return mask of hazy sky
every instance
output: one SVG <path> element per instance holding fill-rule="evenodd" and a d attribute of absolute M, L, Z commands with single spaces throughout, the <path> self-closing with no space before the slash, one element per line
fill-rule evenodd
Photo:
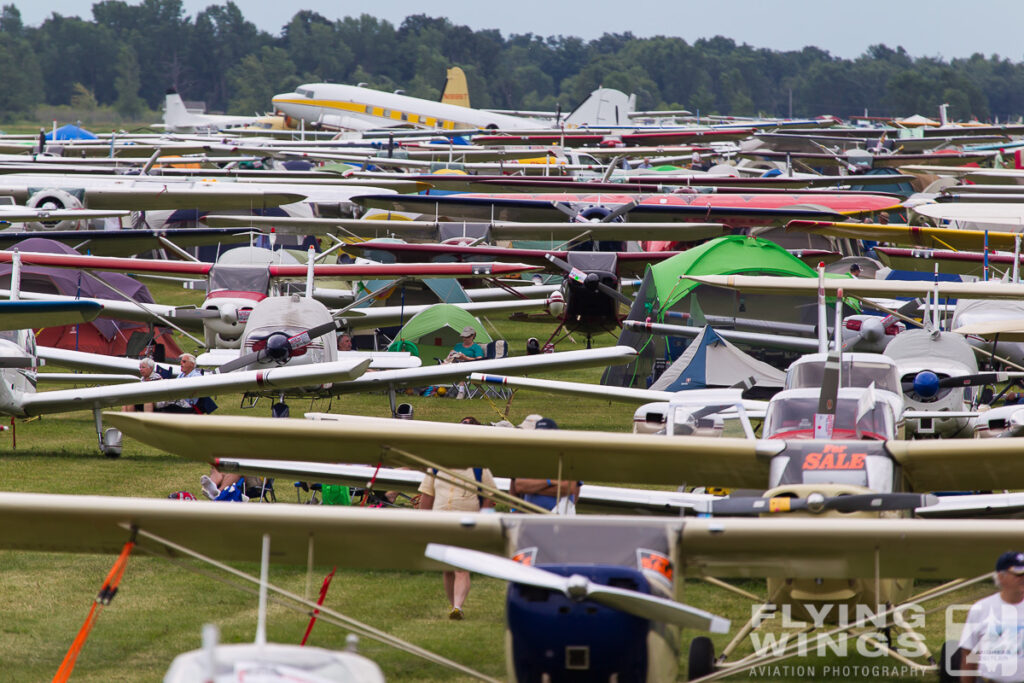
<path fill-rule="evenodd" d="M 278 0 L 235 0 L 247 18 L 275 36 L 298 9 L 310 9 L 332 19 L 366 13 L 399 24 L 409 14 L 449 17 L 450 21 L 477 29 L 500 29 L 505 36 L 515 33 L 576 36 L 589 40 L 608 32 L 619 33 L 630 31 L 641 37 L 658 35 L 679 36 L 690 42 L 698 38 L 722 35 L 753 46 L 787 51 L 813 44 L 839 57 L 856 58 L 870 45 L 882 43 L 891 47 L 902 46 L 912 55 L 948 58 L 995 53 L 1017 62 L 1024 61 L 1024 45 L 1017 33 L 1024 24 L 1024 0 L 984 0 L 972 3 L 961 0 L 932 0 L 923 3 L 864 0 L 858 3 L 813 0 L 703 0 L 699 2 L 684 0 L 452 0 L 434 4 L 410 0 L 298 0 L 295 4 Z M 52 13 L 91 19 L 92 0 L 2 0 L 17 5 L 26 24 L 37 25 Z M 184 0 L 185 11 L 191 15 L 212 4 L 223 4 L 223 0 Z"/>

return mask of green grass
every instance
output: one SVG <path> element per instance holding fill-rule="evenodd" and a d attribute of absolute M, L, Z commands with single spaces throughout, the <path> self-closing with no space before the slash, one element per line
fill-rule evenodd
<path fill-rule="evenodd" d="M 224 643 L 252 641 L 256 620 L 256 597 L 163 561 L 139 554 L 131 558 L 117 598 L 105 609 L 78 659 L 73 681 L 159 681 L 176 653 L 199 647 L 201 626 L 208 621 L 219 625 Z M 5 490 L 161 498 L 178 489 L 199 493 L 199 478 L 206 468 L 126 439 L 123 457 L 113 460 L 99 455 L 90 412 L 77 412 L 17 423 L 17 451 L 12 448 L 10 432 L 0 433 L 0 485 Z M 416 572 L 377 572 L 338 570 L 325 605 L 500 679 L 504 677 L 504 583 L 476 576 L 466 607 L 467 621 L 449 622 L 439 574 Z M 4 551 L 0 553 L 0 658 L 0 681 L 37 681 L 51 678 L 82 623 L 98 587 L 115 559 L 109 556 L 69 555 Z M 552 417 L 564 428 L 628 431 L 634 407 L 627 404 L 549 396 L 535 391 L 519 391 L 508 406 L 511 421 L 518 423 L 530 412 Z M 401 398 L 413 404 L 416 418 L 454 422 L 471 413 L 482 421 L 496 421 L 506 406 L 503 402 L 412 396 Z M 446 670 L 365 639 L 360 650 L 380 663 L 390 681 L 459 681 Z M 733 619 L 734 630 L 751 614 L 749 601 L 698 581 L 686 584 L 685 601 Z M 276 605 L 270 609 L 269 638 L 281 642 L 298 642 L 306 626 L 307 617 Z M 331 401 L 330 411 L 382 416 L 387 414 L 387 397 L 381 394 L 342 396 Z M 521 353 L 527 337 L 547 338 L 552 325 L 494 320 L 515 353 Z M 271 582 L 302 595 L 307 579 L 304 569 L 272 567 Z M 346 632 L 322 622 L 314 629 L 311 644 L 331 648 L 343 648 Z M 152 281 L 148 283 L 158 301 L 191 302 L 197 294 Z M 242 410 L 238 395 L 218 397 L 221 414 L 269 414 L 269 400 L 251 410 Z M 788 662 L 818 666 L 818 679 L 825 664 L 853 664 L 859 660 L 809 657 Z M 597 382 L 600 369 L 556 373 L 553 378 Z M 941 636 L 941 618 L 934 618 L 926 631 L 930 650 L 937 651 Z M 292 401 L 292 413 L 297 416 L 308 409 L 327 410 L 327 402 Z M 289 483 L 279 482 L 279 506 L 296 501 Z M 763 581 L 737 581 L 745 590 L 764 595 Z M 686 643 L 698 633 L 683 633 L 681 672 L 685 673 Z M 320 568 L 312 580 L 314 595 L 329 568 Z M 967 602 L 989 591 L 982 586 L 959 599 Z M 714 636 L 717 652 L 730 636 Z M 560 348 L 583 348 L 583 339 Z M 775 675 L 770 680 L 801 680 L 785 675 Z M 615 343 L 610 335 L 597 340 L 602 345 Z M 240 565 L 241 569 L 256 574 L 256 565 Z M 860 660 L 868 665 L 891 660 Z"/>

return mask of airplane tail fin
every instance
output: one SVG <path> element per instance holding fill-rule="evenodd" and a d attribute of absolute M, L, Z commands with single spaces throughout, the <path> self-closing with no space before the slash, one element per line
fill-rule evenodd
<path fill-rule="evenodd" d="M 466 77 L 464 72 L 461 68 L 456 66 L 448 69 L 445 86 L 441 99 L 442 103 L 455 105 L 470 108 L 470 102 Z"/>
<path fill-rule="evenodd" d="M 190 115 L 181 97 L 174 88 L 169 88 L 166 92 L 165 100 L 164 121 L 165 129 L 169 131 L 173 131 L 179 128 L 185 128 L 189 126 L 190 119 Z"/>
<path fill-rule="evenodd" d="M 577 126 L 628 125 L 630 121 L 628 114 L 635 110 L 635 95 L 628 96 L 618 90 L 607 88 L 598 88 L 592 92 L 588 98 L 571 112 L 565 120 L 566 124 Z"/>

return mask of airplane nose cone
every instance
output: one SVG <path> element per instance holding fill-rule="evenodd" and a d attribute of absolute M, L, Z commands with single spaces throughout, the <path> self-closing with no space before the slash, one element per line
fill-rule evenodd
<path fill-rule="evenodd" d="M 270 336 L 267 340 L 266 349 L 265 353 L 269 359 L 279 364 L 287 361 L 290 355 L 289 341 L 286 335 L 277 333 Z"/>
<path fill-rule="evenodd" d="M 930 398 L 935 396 L 939 389 L 939 378 L 934 372 L 928 371 L 922 371 L 915 376 L 913 385 L 914 391 L 917 395 L 923 398 Z"/>

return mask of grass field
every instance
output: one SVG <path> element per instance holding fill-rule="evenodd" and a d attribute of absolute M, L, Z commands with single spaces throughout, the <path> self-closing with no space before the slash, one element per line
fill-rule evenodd
<path fill-rule="evenodd" d="M 256 597 L 162 560 L 139 555 L 131 559 L 118 596 L 103 613 L 79 657 L 73 681 L 159 681 L 176 653 L 199 647 L 202 623 L 217 622 L 226 643 L 252 640 L 256 621 Z M 162 498 L 179 489 L 199 494 L 199 478 L 206 468 L 126 439 L 123 457 L 109 460 L 98 453 L 91 413 L 81 411 L 17 424 L 17 450 L 12 449 L 11 432 L 0 433 L 0 474 L 3 490 Z M 463 622 L 449 622 L 439 575 L 419 572 L 372 572 L 339 570 L 327 598 L 327 606 L 494 676 L 504 678 L 504 584 L 475 576 Z M 63 555 L 0 551 L 0 664 L 0 681 L 39 681 L 51 678 L 88 611 L 92 598 L 114 560 L 113 556 Z M 518 423 L 530 412 L 552 417 L 564 428 L 628 431 L 634 407 L 602 401 L 549 396 L 521 391 L 509 403 L 509 419 Z M 446 670 L 363 639 L 360 650 L 380 663 L 390 681 L 458 681 Z M 455 422 L 470 413 L 482 421 L 497 421 L 506 405 L 479 399 L 467 401 L 412 395 L 416 418 Z M 749 601 L 701 582 L 687 582 L 685 601 L 731 618 L 735 628 L 751 614 Z M 788 662 L 817 669 L 767 671 L 750 677 L 791 680 L 852 678 L 840 669 L 828 674 L 823 666 L 895 664 L 891 659 L 811 657 Z M 299 642 L 308 618 L 279 606 L 271 606 L 268 637 L 279 642 Z M 388 413 L 386 395 L 361 395 L 336 398 L 329 406 L 330 411 L 382 416 Z M 494 320 L 515 353 L 521 353 L 527 336 L 547 337 L 548 324 Z M 271 582 L 302 595 L 307 579 L 304 569 L 272 567 Z M 346 632 L 320 623 L 313 632 L 311 644 L 332 648 L 344 647 Z M 269 414 L 269 401 L 243 411 L 240 396 L 221 396 L 219 414 Z M 196 296 L 165 284 L 150 285 L 156 299 L 179 304 Z M 925 630 L 930 650 L 936 651 L 942 636 L 940 619 L 934 619 Z M 552 377 L 597 382 L 601 370 L 591 368 Z M 296 495 L 290 482 L 278 482 L 278 506 L 295 502 Z M 735 582 L 749 592 L 764 595 L 763 581 Z M 329 407 L 293 401 L 292 414 Z M 959 601 L 970 601 L 989 591 L 983 587 L 959 596 Z M 683 673 L 687 642 L 697 633 L 683 633 Z M 583 348 L 582 339 L 564 344 L 564 349 Z M 911 674 L 871 678 L 906 681 Z M 729 638 L 715 636 L 716 650 Z M 615 339 L 607 335 L 597 343 L 612 344 Z M 313 576 L 314 594 L 323 575 Z M 256 574 L 256 565 L 239 567 Z"/>

